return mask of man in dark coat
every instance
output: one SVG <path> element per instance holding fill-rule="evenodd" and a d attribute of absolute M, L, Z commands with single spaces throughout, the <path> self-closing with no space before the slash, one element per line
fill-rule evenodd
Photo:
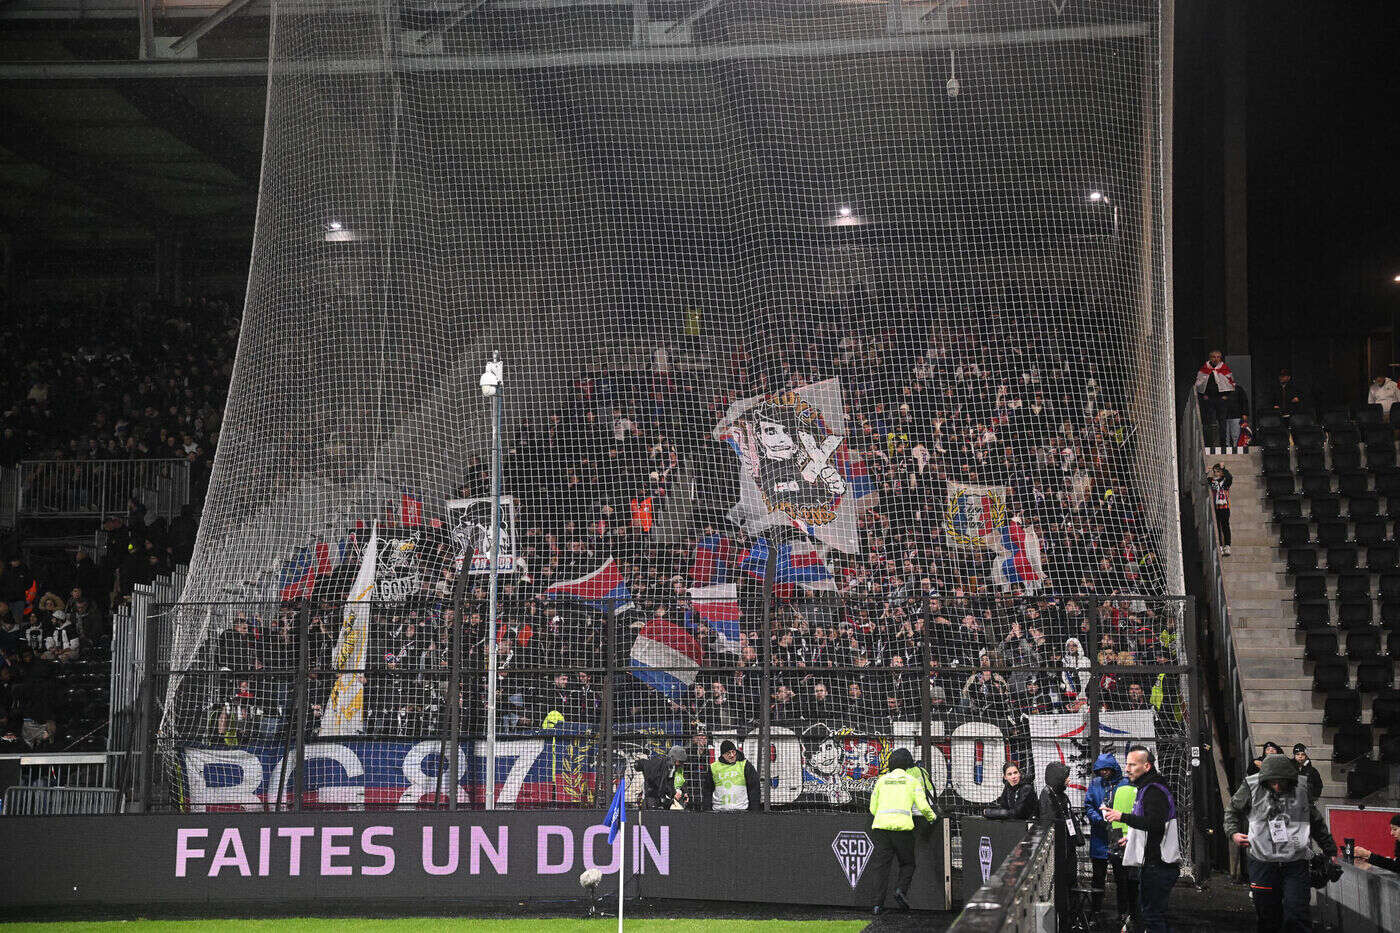
<path fill-rule="evenodd" d="M 1323 788 L 1323 780 L 1317 768 L 1313 765 L 1307 752 L 1306 746 L 1302 743 L 1296 743 L 1293 747 L 1293 757 L 1299 772 L 1299 779 L 1304 782 L 1313 800 L 1317 800 L 1321 795 Z"/>
<path fill-rule="evenodd" d="M 1045 787 L 1042 791 L 1039 800 L 1041 822 L 1050 824 L 1053 828 L 1055 843 L 1054 868 L 1054 899 L 1057 918 L 1057 929 L 1069 929 L 1070 895 L 1075 883 L 1077 868 L 1077 847 L 1084 845 L 1084 835 L 1075 819 L 1066 791 L 1069 767 L 1061 762 L 1051 762 L 1045 769 Z"/>
<path fill-rule="evenodd" d="M 678 745 L 672 747 L 666 756 L 653 756 L 638 760 L 633 767 L 644 775 L 644 806 L 649 809 L 671 809 L 674 803 L 685 804 L 686 794 L 683 788 L 686 781 L 680 767 L 687 758 L 685 748 Z"/>

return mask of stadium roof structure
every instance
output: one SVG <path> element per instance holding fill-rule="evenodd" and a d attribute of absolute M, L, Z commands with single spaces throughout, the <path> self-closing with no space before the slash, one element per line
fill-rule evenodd
<path fill-rule="evenodd" d="M 271 4 L 265 0 L 0 0 L 0 231 L 29 266 L 52 267 L 56 277 L 150 257 L 174 241 L 189 272 L 203 263 L 235 277 L 246 265 L 259 183 Z M 791 4 L 685 0 L 637 4 L 630 0 L 400 0 L 398 67 L 407 72 L 467 71 L 479 74 L 480 102 L 463 102 L 463 118 L 508 120 L 520 107 L 495 108 L 513 70 L 610 66 L 619 82 L 637 81 L 636 68 L 656 64 L 907 51 L 901 67 L 926 74 L 934 101 L 942 96 L 943 68 L 924 61 L 930 51 L 1013 45 L 1034 56 L 1089 40 L 1135 41 L 1147 35 L 1146 24 L 1083 16 L 1090 0 L 1012 0 L 1021 27 L 1013 30 L 967 0 L 823 0 L 794 14 Z M 1050 203 L 1096 181 L 1069 153 L 1044 159 L 1045 177 L 1015 179 L 1047 190 Z M 698 180 L 688 190 L 655 192 L 661 201 L 702 223 L 724 212 Z M 902 207 L 913 214 L 936 197 L 937 173 L 911 183 Z M 915 133 L 939 132 L 935 108 L 884 122 Z M 607 87 L 595 76 L 591 85 L 564 90 L 577 101 L 588 95 L 599 101 L 599 126 L 607 130 Z M 862 151 L 862 118 L 847 121 L 850 138 L 823 141 L 832 154 Z M 671 136 L 658 125 L 649 141 L 656 159 L 684 163 L 692 154 L 667 150 Z M 812 215 L 831 211 L 841 192 L 813 191 Z M 335 62 L 340 73 L 377 72 L 382 60 Z M 548 114 L 538 114 L 520 133 L 549 132 Z M 315 6 L 315 0 L 281 0 L 280 11 Z M 346 16 L 366 15 L 369 4 L 348 2 Z M 591 147 L 607 149 L 606 132 Z M 774 139 L 778 150 L 797 141 Z M 1085 127 L 1109 133 L 1127 128 Z"/>

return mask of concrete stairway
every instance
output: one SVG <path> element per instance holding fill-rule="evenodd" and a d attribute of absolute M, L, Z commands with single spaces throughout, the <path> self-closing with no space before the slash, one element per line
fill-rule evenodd
<path fill-rule="evenodd" d="M 1331 763 L 1333 729 L 1322 728 L 1322 697 L 1312 693 L 1312 664 L 1304 661 L 1303 638 L 1296 628 L 1291 579 L 1287 574 L 1268 500 L 1264 495 L 1259 452 L 1251 454 L 1205 455 L 1206 468 L 1221 461 L 1234 477 L 1231 500 L 1232 555 L 1223 559 L 1225 589 L 1230 611 L 1234 645 L 1245 695 L 1250 731 L 1256 742 L 1274 741 L 1289 753 L 1294 743 L 1304 742 L 1324 781 L 1321 805 L 1344 802 L 1346 774 Z M 1362 716 L 1369 722 L 1369 707 Z"/>

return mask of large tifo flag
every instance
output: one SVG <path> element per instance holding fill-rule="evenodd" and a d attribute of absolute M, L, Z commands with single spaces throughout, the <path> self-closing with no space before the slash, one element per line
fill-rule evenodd
<path fill-rule="evenodd" d="M 677 702 L 684 700 L 695 679 L 700 663 L 701 649 L 695 637 L 683 627 L 663 619 L 654 619 L 644 624 L 632 647 L 630 658 L 631 672 L 638 679 Z"/>
<path fill-rule="evenodd" d="M 575 579 L 556 583 L 547 587 L 546 592 L 550 599 L 569 598 L 600 611 L 614 610 L 619 612 L 632 607 L 630 592 L 613 558 L 609 557 L 598 569 Z"/>
<path fill-rule="evenodd" d="M 731 653 L 739 654 L 739 632 L 741 615 L 736 584 L 731 583 L 702 587 L 691 587 L 688 591 L 691 598 L 691 605 L 686 616 L 686 625 L 693 633 L 702 622 L 714 633 L 719 648 Z"/>
<path fill-rule="evenodd" d="M 842 551 L 855 554 L 859 549 L 856 521 L 857 504 L 846 466 L 844 413 L 839 379 L 832 379 L 773 394 L 746 398 L 733 403 L 712 433 L 713 439 L 727 443 L 736 455 L 739 474 L 739 500 L 727 511 L 728 520 L 754 536 L 769 528 L 787 525 Z M 870 494 L 869 484 L 862 479 L 860 491 Z"/>
<path fill-rule="evenodd" d="M 375 588 L 378 542 L 376 525 L 364 549 L 359 570 L 344 607 L 338 639 L 333 659 L 334 667 L 341 672 L 337 678 L 322 716 L 319 734 L 324 735 L 349 735 L 364 732 L 363 712 L 364 702 L 362 674 L 365 667 L 371 601 Z"/>
<path fill-rule="evenodd" d="M 774 581 L 778 586 L 796 584 L 811 592 L 835 592 L 835 582 L 827 566 L 810 541 L 781 542 L 776 545 L 777 556 Z M 739 569 L 750 577 L 760 580 L 764 579 L 770 544 L 767 539 L 759 537 L 740 562 Z"/>
<path fill-rule="evenodd" d="M 1088 753 L 1088 711 L 1075 713 L 1028 715 L 1035 779 L 1038 786 L 1044 787 L 1044 769 L 1052 762 L 1063 763 L 1071 769 L 1066 791 L 1073 807 L 1080 808 L 1091 777 Z M 1129 746 L 1141 745 L 1155 751 L 1155 724 L 1154 711 L 1149 709 L 1099 713 L 1100 752 L 1113 754 L 1122 769 Z"/>
<path fill-rule="evenodd" d="M 1007 487 L 966 484 L 954 481 L 948 481 L 943 524 L 944 533 L 956 544 L 978 547 L 991 547 L 993 539 L 1007 523 Z"/>
<path fill-rule="evenodd" d="M 992 570 L 992 583 L 1007 591 L 1012 585 L 1022 585 L 1027 593 L 1034 592 L 1044 581 L 1040 541 L 1034 528 L 1025 526 L 1019 517 L 1014 517 L 992 536 L 989 543 L 997 553 Z"/>

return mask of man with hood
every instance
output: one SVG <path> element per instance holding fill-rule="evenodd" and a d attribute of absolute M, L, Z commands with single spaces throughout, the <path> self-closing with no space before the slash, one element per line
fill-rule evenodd
<path fill-rule="evenodd" d="M 667 809 L 684 808 L 686 795 L 683 789 L 686 780 L 680 766 L 686 759 L 686 750 L 677 744 L 664 756 L 652 756 L 640 759 L 634 765 L 634 769 L 644 775 L 644 802 L 647 809 Z"/>
<path fill-rule="evenodd" d="M 873 789 L 869 809 L 872 816 L 872 833 L 875 846 L 866 871 L 871 875 L 875 901 L 873 911 L 878 916 L 885 900 L 891 858 L 898 859 L 899 871 L 893 897 L 901 909 L 909 909 L 906 896 L 915 871 L 915 831 L 914 814 L 919 813 L 931 824 L 937 818 L 927 798 L 921 778 L 912 772 L 914 765 L 912 754 L 906 749 L 898 748 L 889 755 L 887 771 L 879 777 Z"/>
<path fill-rule="evenodd" d="M 721 743 L 719 758 L 704 771 L 702 780 L 703 810 L 715 812 L 756 811 L 761 810 L 761 789 L 758 776 L 752 764 L 746 761 L 744 756 L 733 741 L 726 739 Z"/>
<path fill-rule="evenodd" d="M 1045 768 L 1045 786 L 1041 793 L 1039 803 L 1041 822 L 1053 826 L 1055 847 L 1054 860 L 1054 898 L 1057 917 L 1057 929 L 1069 929 L 1070 895 L 1074 886 L 1077 870 L 1076 848 L 1084 844 L 1084 838 L 1076 820 L 1066 792 L 1069 768 L 1061 762 L 1052 762 Z"/>
<path fill-rule="evenodd" d="M 1293 760 L 1279 754 L 1265 757 L 1257 774 L 1248 776 L 1232 797 L 1224 818 L 1224 829 L 1235 844 L 1248 847 L 1251 892 L 1260 931 L 1294 933 L 1313 930 L 1310 915 L 1311 843 L 1316 842 L 1329 858 L 1335 857 L 1336 844 Z"/>
<path fill-rule="evenodd" d="M 1106 879 L 1109 866 L 1112 865 L 1120 921 L 1129 915 L 1128 886 L 1120 855 L 1111 838 L 1109 821 L 1105 820 L 1100 811 L 1101 807 L 1113 805 L 1115 791 L 1121 786 L 1128 784 L 1115 757 L 1110 753 L 1104 753 L 1093 763 L 1094 776 L 1085 794 L 1084 807 L 1090 830 L 1089 846 L 1092 869 L 1092 912 L 1095 917 L 1101 910 L 1106 891 Z"/>

